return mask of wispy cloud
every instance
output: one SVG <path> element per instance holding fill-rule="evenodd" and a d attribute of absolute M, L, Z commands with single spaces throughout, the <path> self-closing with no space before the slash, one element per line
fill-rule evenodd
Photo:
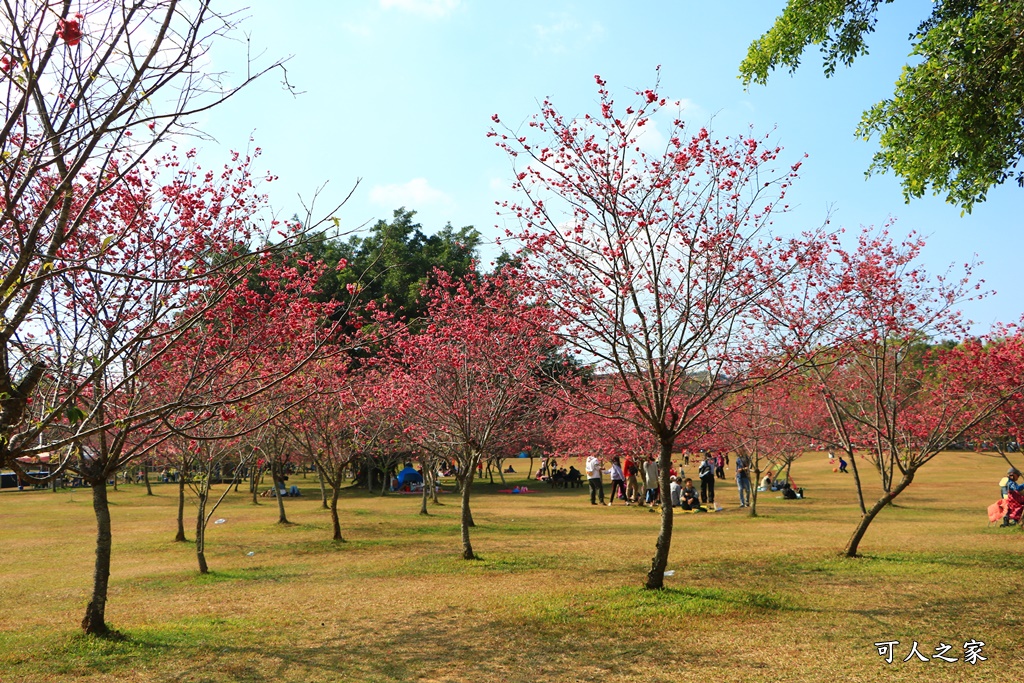
<path fill-rule="evenodd" d="M 370 202 L 390 208 L 396 208 L 402 206 L 414 208 L 430 205 L 450 206 L 454 204 L 452 198 L 444 192 L 430 186 L 429 182 L 424 178 L 415 178 L 405 183 L 374 186 L 369 193 Z"/>
<path fill-rule="evenodd" d="M 459 7 L 461 0 L 380 0 L 380 6 L 384 9 L 395 9 L 425 16 L 439 18 L 449 15 Z"/>
<path fill-rule="evenodd" d="M 533 26 L 535 52 L 560 54 L 578 50 L 590 43 L 598 41 L 605 35 L 605 28 L 600 22 L 594 21 L 584 24 L 568 13 L 561 13 L 552 16 L 552 21 L 545 24 L 537 24 Z"/>

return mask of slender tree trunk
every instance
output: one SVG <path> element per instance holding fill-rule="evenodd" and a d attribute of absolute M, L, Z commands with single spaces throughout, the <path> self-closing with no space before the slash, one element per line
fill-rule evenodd
<path fill-rule="evenodd" d="M 187 539 L 185 534 L 183 520 L 184 516 L 185 496 L 185 484 L 184 477 L 180 477 L 178 483 L 178 500 L 177 523 L 177 533 L 175 538 L 175 542 L 185 542 Z"/>
<path fill-rule="evenodd" d="M 872 521 L 882 509 L 891 503 L 913 480 L 917 469 L 910 469 L 904 475 L 895 488 L 883 495 L 863 516 L 850 539 L 843 554 L 848 557 L 856 557 L 859 545 Z"/>
<path fill-rule="evenodd" d="M 853 471 L 855 484 L 858 500 L 862 515 L 868 515 L 863 493 L 862 485 L 856 460 L 856 455 L 851 448 L 848 453 Z"/>
<path fill-rule="evenodd" d="M 148 467 L 144 465 L 142 466 L 143 472 L 143 477 L 146 487 L 148 496 L 154 496 L 149 476 Z"/>
<path fill-rule="evenodd" d="M 422 515 L 429 515 L 427 506 L 429 495 L 429 476 L 424 466 L 423 477 L 423 487 L 421 501 L 421 508 L 419 514 Z"/>
<path fill-rule="evenodd" d="M 318 466 L 317 469 L 319 484 L 322 496 L 322 509 L 329 509 L 327 490 L 322 472 L 322 468 Z M 341 476 L 341 472 L 337 472 L 336 474 L 339 485 L 342 479 Z M 332 488 L 337 488 L 332 486 Z"/>
<path fill-rule="evenodd" d="M 532 481 L 532 471 L 534 464 L 534 457 L 531 449 L 529 456 L 529 467 L 527 479 Z"/>
<path fill-rule="evenodd" d="M 504 476 L 503 464 L 503 460 L 499 460 L 496 464 L 496 468 L 499 474 L 502 485 L 506 485 L 506 482 Z"/>
<path fill-rule="evenodd" d="M 208 492 L 204 484 L 204 489 L 199 493 L 198 509 L 196 527 L 196 552 L 199 570 L 200 574 L 208 574 L 209 570 L 205 556 L 205 533 L 207 520 L 205 511 Z"/>
<path fill-rule="evenodd" d="M 93 635 L 107 635 L 111 632 L 105 622 L 105 604 L 107 599 L 112 542 L 111 524 L 106 486 L 106 478 L 102 477 L 100 481 L 92 484 L 93 507 L 97 523 L 97 535 L 93 593 L 81 625 L 85 633 Z"/>
<path fill-rule="evenodd" d="M 259 486 L 258 480 L 260 475 L 259 469 L 252 469 L 250 477 L 250 490 L 252 498 L 252 505 L 259 505 L 259 494 L 258 490 Z"/>
<path fill-rule="evenodd" d="M 337 506 L 340 490 L 341 482 L 339 477 L 337 485 L 332 487 L 332 496 L 330 504 L 330 509 L 333 528 L 333 541 L 340 542 L 344 542 L 341 531 Z"/>
<path fill-rule="evenodd" d="M 275 497 L 277 501 L 279 509 L 279 524 L 290 524 L 289 520 L 287 519 L 285 509 L 282 492 L 284 488 L 284 484 L 283 480 L 279 480 L 276 474 L 272 474 L 272 484 L 275 489 Z"/>
<path fill-rule="evenodd" d="M 474 526 L 470 508 L 470 493 L 472 480 L 476 469 L 470 467 L 463 481 L 461 500 L 461 532 L 463 548 L 462 558 L 466 560 L 474 560 L 475 556 L 471 545 L 469 529 Z"/>
<path fill-rule="evenodd" d="M 753 518 L 758 517 L 757 510 L 758 493 L 760 485 L 760 477 L 761 471 L 759 468 L 759 463 L 755 462 L 754 467 L 754 478 L 751 484 L 750 499 L 750 506 L 749 517 Z"/>
<path fill-rule="evenodd" d="M 433 505 L 441 505 L 438 496 L 439 480 L 436 468 L 431 468 L 430 477 L 430 494 Z"/>
<path fill-rule="evenodd" d="M 669 472 L 674 437 L 662 438 L 660 450 L 659 465 L 660 470 L 661 526 L 652 563 L 651 569 L 648 573 L 645 585 L 645 589 L 662 589 L 664 584 L 664 573 L 667 565 L 671 544 L 673 525 L 673 508 L 671 502 Z"/>

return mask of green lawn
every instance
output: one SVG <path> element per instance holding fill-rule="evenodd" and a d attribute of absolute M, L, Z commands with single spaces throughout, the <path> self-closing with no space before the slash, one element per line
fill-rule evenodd
<path fill-rule="evenodd" d="M 731 481 L 719 484 L 720 514 L 678 515 L 666 591 L 641 590 L 657 534 L 659 516 L 639 508 L 590 506 L 584 489 L 515 496 L 495 493 L 500 486 L 480 485 L 474 495 L 473 545 L 482 560 L 459 560 L 458 499 L 450 494 L 421 518 L 418 497 L 346 491 L 340 503 L 345 544 L 331 544 L 329 515 L 320 509 L 316 480 L 293 477 L 306 497 L 286 500 L 292 526 L 279 526 L 273 499 L 253 507 L 243 494 L 232 495 L 216 515 L 227 522 L 210 527 L 207 555 L 213 574 L 198 575 L 192 544 L 174 544 L 175 488 L 157 484 L 153 498 L 139 485 L 111 492 L 115 545 L 107 621 L 127 637 L 117 642 L 86 638 L 78 629 L 91 586 L 94 528 L 89 491 L 0 492 L 2 609 L 0 613 L 0 681 L 644 681 L 1011 681 L 1024 661 L 1018 588 L 1024 568 L 1024 533 L 988 525 L 984 508 L 996 498 L 1004 461 L 974 454 L 945 454 L 921 473 L 896 507 L 883 511 L 862 544 L 862 559 L 837 557 L 858 518 L 851 476 L 833 473 L 824 454 L 812 453 L 797 462 L 792 473 L 809 498 L 784 502 L 777 493 L 761 494 L 757 520 L 740 511 Z M 985 642 L 978 664 L 904 661 L 914 640 L 929 657 L 941 642 L 953 645 L 947 656 L 963 657 L 963 643 L 971 639 Z M 886 664 L 872 643 L 899 639 L 893 664 Z M 876 494 L 875 476 L 863 471 Z"/>

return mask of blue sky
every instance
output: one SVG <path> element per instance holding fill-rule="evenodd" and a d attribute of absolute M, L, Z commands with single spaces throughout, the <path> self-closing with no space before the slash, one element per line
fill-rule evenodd
<path fill-rule="evenodd" d="M 889 94 L 909 51 L 907 36 L 932 7 L 928 0 L 908 0 L 884 7 L 867 56 L 830 79 L 824 78 L 817 50 L 809 52 L 796 76 L 777 72 L 766 87 L 743 89 L 736 72 L 750 42 L 766 30 L 784 6 L 784 0 L 657 1 L 469 0 L 296 0 L 292 3 L 252 0 L 243 13 L 252 51 L 265 61 L 288 56 L 288 79 L 302 94 L 292 97 L 272 74 L 206 116 L 200 126 L 217 140 L 201 143 L 201 159 L 210 166 L 223 162 L 228 149 L 246 149 L 250 133 L 264 152 L 259 165 L 280 178 L 266 187 L 274 209 L 284 218 L 301 211 L 300 196 L 307 204 L 322 185 L 317 207 L 326 212 L 362 179 L 353 197 L 337 215 L 349 230 L 390 216 L 401 205 L 414 210 L 427 233 L 451 224 L 476 226 L 489 241 L 502 234 L 505 220 L 495 214 L 494 200 L 508 198 L 511 173 L 508 160 L 485 135 L 496 112 L 509 125 L 526 120 L 548 95 L 566 116 L 596 111 L 593 75 L 600 73 L 620 102 L 628 102 L 633 89 L 650 87 L 660 64 L 662 94 L 687 102 L 686 118 L 695 128 L 708 124 L 717 136 L 771 131 L 789 163 L 809 154 L 789 199 L 796 209 L 776 223 L 781 233 L 819 226 L 831 209 L 833 223 L 855 234 L 861 225 L 880 225 L 895 218 L 894 234 L 916 230 L 929 238 L 924 260 L 932 273 L 977 256 L 984 264 L 976 272 L 997 294 L 964 307 L 981 331 L 996 321 L 1018 320 L 1024 311 L 1024 279 L 1021 275 L 1023 191 L 1012 184 L 997 189 L 967 217 L 937 196 L 906 203 L 893 176 L 863 176 L 876 146 L 852 136 L 862 110 Z M 214 67 L 238 73 L 244 68 L 245 41 L 218 45 L 212 56 Z"/>

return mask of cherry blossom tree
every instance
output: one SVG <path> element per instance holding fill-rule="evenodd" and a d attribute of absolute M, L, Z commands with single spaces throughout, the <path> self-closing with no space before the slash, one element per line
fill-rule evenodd
<path fill-rule="evenodd" d="M 145 172 L 139 169 L 158 146 L 183 133 L 194 133 L 195 115 L 223 101 L 257 77 L 283 65 L 279 61 L 260 69 L 254 65 L 232 86 L 230 77 L 205 70 L 209 45 L 235 32 L 236 16 L 213 12 L 208 1 L 142 0 L 129 6 L 107 0 L 89 3 L 80 13 L 72 1 L 14 0 L 0 7 L 0 105 L 3 115 L 0 136 L 0 338 L 0 466 L 15 466 L 16 457 L 31 454 L 50 425 L 73 409 L 77 395 L 92 388 L 94 373 L 75 374 L 59 366 L 68 353 L 39 338 L 41 312 L 51 306 L 54 280 L 88 276 L 109 254 L 137 249 L 136 219 L 117 225 L 99 218 L 105 214 L 140 213 L 145 203 L 116 206 Z M 162 278 L 169 274 L 145 272 L 152 264 L 143 259 L 131 263 L 125 257 L 122 278 Z M 26 409 L 35 391 L 59 392 L 62 399 L 43 410 L 41 400 Z M 103 364 L 117 364 L 121 345 L 113 345 Z M 192 277 L 183 270 L 172 275 L 179 283 Z"/>
<path fill-rule="evenodd" d="M 424 290 L 427 314 L 422 330 L 400 320 L 389 320 L 384 328 L 391 337 L 386 357 L 389 382 L 381 388 L 380 399 L 394 406 L 399 411 L 411 442 L 429 444 L 434 451 L 447 451 L 457 463 L 461 490 L 462 558 L 475 559 L 469 528 L 473 525 L 469 499 L 479 459 L 490 450 L 501 433 L 506 432 L 525 414 L 514 409 L 535 392 L 539 368 L 547 350 L 555 345 L 550 332 L 552 317 L 549 309 L 534 304 L 528 282 L 510 269 L 495 276 L 469 275 L 458 280 L 442 272 L 436 272 L 436 284 Z"/>
<path fill-rule="evenodd" d="M 504 128 L 496 114 L 491 134 L 512 161 L 519 200 L 499 205 L 523 226 L 511 236 L 519 241 L 527 275 L 539 286 L 547 301 L 567 322 L 560 335 L 596 365 L 595 373 L 615 375 L 634 411 L 616 411 L 651 434 L 659 444 L 662 500 L 669 499 L 668 465 L 678 436 L 724 395 L 767 379 L 745 372 L 752 359 L 775 356 L 780 362 L 768 375 L 783 371 L 786 356 L 800 350 L 801 324 L 775 325 L 778 301 L 798 307 L 810 290 L 800 281 L 830 245 L 817 232 L 798 239 L 782 239 L 769 234 L 773 217 L 787 209 L 785 196 L 801 164 L 777 166 L 780 148 L 752 135 L 719 140 L 705 128 L 687 136 L 682 119 L 658 115 L 668 102 L 654 88 L 636 92 L 637 102 L 618 112 L 604 80 L 597 76 L 600 114 L 568 119 L 547 99 L 522 132 Z M 672 538 L 672 507 L 664 505 L 655 555 L 645 585 L 661 589 Z M 590 400 L 589 409 L 607 413 L 607 406 Z"/>
<path fill-rule="evenodd" d="M 751 500 L 749 516 L 757 518 L 758 486 L 763 471 L 785 471 L 788 480 L 791 463 L 803 454 L 808 444 L 807 427 L 815 423 L 814 409 L 818 407 L 813 396 L 807 396 L 800 384 L 790 375 L 769 383 L 757 385 L 745 392 L 728 397 L 719 405 L 722 414 L 715 421 L 714 432 L 722 448 L 747 456 L 750 460 Z"/>
<path fill-rule="evenodd" d="M 930 345 L 932 339 L 963 341 L 967 336 L 967 325 L 957 305 L 980 293 L 980 284 L 972 281 L 970 263 L 962 271 L 931 278 L 918 263 L 923 240 L 913 235 L 901 243 L 894 243 L 885 231 L 863 230 L 855 251 L 840 250 L 826 289 L 843 302 L 846 312 L 817 340 L 829 346 L 806 365 L 809 380 L 821 395 L 834 430 L 833 443 L 838 443 L 850 457 L 856 473 L 856 449 L 863 449 L 879 476 L 884 494 L 871 507 L 865 506 L 858 476 L 857 483 L 863 514 L 843 553 L 855 557 L 861 541 L 874 518 L 913 483 L 916 473 L 940 452 L 990 416 L 1020 388 L 1022 380 L 1012 355 L 1016 345 L 965 342 L 954 345 Z"/>

